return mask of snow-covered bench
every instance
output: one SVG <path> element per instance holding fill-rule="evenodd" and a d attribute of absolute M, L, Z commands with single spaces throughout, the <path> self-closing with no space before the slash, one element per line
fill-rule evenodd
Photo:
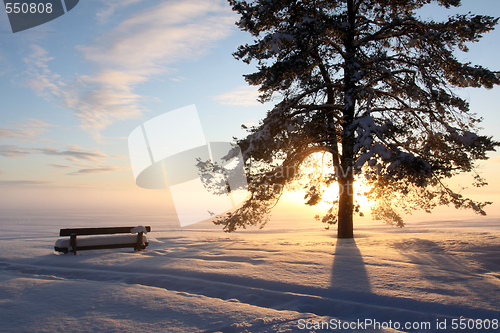
<path fill-rule="evenodd" d="M 72 252 L 76 255 L 77 251 L 84 250 L 109 249 L 120 248 L 133 248 L 138 251 L 146 248 L 149 244 L 147 240 L 146 233 L 151 231 L 151 226 L 138 226 L 136 227 L 115 227 L 93 228 L 76 228 L 60 229 L 60 236 L 69 236 L 69 238 L 59 239 L 56 242 L 54 247 L 56 251 L 65 253 Z M 112 234 L 130 234 L 128 235 L 105 236 L 97 237 L 84 237 L 77 240 L 77 236 L 102 235 L 110 235 Z"/>

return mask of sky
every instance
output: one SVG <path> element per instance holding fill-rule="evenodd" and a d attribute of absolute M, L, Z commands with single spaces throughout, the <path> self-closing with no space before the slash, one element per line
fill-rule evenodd
<path fill-rule="evenodd" d="M 231 142 L 234 137 L 243 137 L 245 133 L 240 126 L 256 124 L 272 106 L 272 102 L 263 105 L 256 101 L 257 89 L 247 85 L 241 75 L 253 72 L 255 67 L 234 59 L 232 55 L 238 45 L 253 41 L 250 35 L 238 30 L 234 23 L 238 19 L 226 1 L 82 0 L 73 10 L 55 20 L 22 32 L 12 33 L 6 13 L 2 10 L 0 14 L 0 173 L 0 208 L 60 210 L 147 211 L 169 214 L 172 204 L 168 191 L 141 189 L 135 183 L 128 155 L 127 138 L 132 131 L 146 121 L 170 111 L 195 103 L 206 140 Z M 500 138 L 496 132 L 500 126 L 498 88 L 490 90 L 465 89 L 458 92 L 470 101 L 472 111 L 484 118 L 482 133 Z M 494 69 L 500 68 L 498 64 L 500 29 L 485 36 L 480 43 L 471 45 L 468 53 L 459 54 L 459 58 Z M 421 12 L 422 17 L 440 20 L 451 14 L 469 12 L 500 16 L 500 2 L 493 0 L 464 0 L 462 8 L 447 10 L 433 5 Z M 493 153 L 490 160 L 482 163 L 481 169 L 491 185 L 486 188 L 467 192 L 481 200 L 492 200 L 499 195 L 500 176 L 497 172 L 500 162 L 500 154 Z M 490 215 L 500 214 L 500 206 L 495 204 L 489 208 Z M 456 213 L 451 209 L 440 210 L 445 217 Z M 298 197 L 290 196 L 289 205 Z M 462 178 L 453 184 L 461 185 Z"/>

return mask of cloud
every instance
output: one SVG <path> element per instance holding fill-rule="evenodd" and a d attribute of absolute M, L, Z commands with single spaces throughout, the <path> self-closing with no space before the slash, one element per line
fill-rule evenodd
<path fill-rule="evenodd" d="M 40 136 L 46 132 L 46 129 L 40 128 L 18 129 L 12 129 L 8 128 L 0 127 L 0 139 L 14 139 L 20 141 L 37 141 L 41 140 Z"/>
<path fill-rule="evenodd" d="M 46 148 L 36 149 L 36 150 L 43 154 L 47 155 L 60 156 L 67 157 L 68 160 L 72 161 L 87 160 L 85 161 L 99 162 L 98 158 L 109 158 L 109 156 L 100 152 L 88 152 L 80 150 L 78 147 L 72 147 L 68 150 L 60 151 L 54 148 L 48 147 L 50 148 Z"/>
<path fill-rule="evenodd" d="M 31 44 L 32 54 L 22 59 L 28 66 L 26 73 L 27 77 L 27 85 L 35 91 L 37 95 L 49 100 L 51 97 L 62 98 L 65 94 L 64 89 L 66 84 L 61 81 L 61 76 L 50 71 L 48 63 L 55 58 L 48 56 L 48 52 L 43 48 L 35 44 Z"/>
<path fill-rule="evenodd" d="M 214 41 L 225 37 L 231 32 L 235 17 L 225 2 L 221 1 L 188 0 L 186 1 L 174 1 L 164 2 L 126 20 L 113 30 L 97 39 L 93 45 L 80 48 L 85 58 L 101 65 L 111 66 L 111 68 L 121 67 L 127 73 L 136 79 L 145 75 L 153 75 L 158 69 L 165 70 L 164 65 L 173 63 L 180 60 L 192 59 L 205 53 L 210 47 Z"/>
<path fill-rule="evenodd" d="M 179 82 L 187 80 L 187 78 L 180 76 L 174 78 L 170 78 L 170 80 L 175 82 Z"/>
<path fill-rule="evenodd" d="M 0 127 L 0 140 L 10 139 L 14 139 L 20 141 L 37 141 L 44 140 L 39 137 L 48 131 L 47 127 L 52 127 L 57 126 L 49 124 L 37 119 L 31 118 L 24 122 L 14 122 L 9 124 L 18 128 L 12 128 Z"/>
<path fill-rule="evenodd" d="M 219 103 L 225 105 L 244 106 L 248 106 L 261 105 L 257 100 L 259 95 L 258 88 L 253 86 L 242 86 L 230 91 L 213 97 L 213 99 L 219 101 Z"/>
<path fill-rule="evenodd" d="M 34 186 L 41 185 L 45 185 L 51 183 L 47 181 L 22 180 L 0 180 L 0 186 L 31 186 L 36 185 Z"/>
<path fill-rule="evenodd" d="M 131 5 L 143 1 L 141 0 L 105 0 L 103 1 L 107 7 L 103 10 L 97 11 L 96 15 L 99 20 L 99 21 L 103 22 L 109 18 L 111 16 L 117 11 Z"/>
<path fill-rule="evenodd" d="M 56 156 L 65 157 L 68 161 L 77 162 L 83 161 L 100 163 L 100 159 L 121 159 L 125 157 L 121 156 L 110 156 L 98 151 L 86 151 L 77 146 L 71 146 L 64 150 L 59 150 L 53 147 L 41 148 L 24 148 L 13 145 L 0 145 L 0 155 L 3 156 L 13 158 L 17 158 L 25 156 L 29 154 L 42 154 L 52 156 Z M 62 168 L 66 166 L 58 164 L 51 164 L 51 166 Z"/>
<path fill-rule="evenodd" d="M 71 166 L 58 164 L 49 164 L 49 166 L 57 168 L 65 169 L 68 168 L 72 168 Z"/>
<path fill-rule="evenodd" d="M 2 53 L 0 53 L 0 76 L 2 76 L 6 73 L 12 70 L 12 66 L 5 56 L 4 57 Z"/>
<path fill-rule="evenodd" d="M 33 149 L 26 148 L 22 148 L 15 145 L 1 145 L 0 148 L 0 155 L 5 157 L 14 158 L 19 158 L 27 155 L 32 153 Z"/>
<path fill-rule="evenodd" d="M 183 61 L 191 61 L 202 56 L 215 46 L 215 42 L 226 37 L 234 31 L 235 15 L 224 0 L 175 0 L 161 3 L 133 15 L 111 30 L 97 38 L 90 44 L 77 47 L 85 60 L 94 65 L 97 70 L 89 75 L 80 75 L 74 83 L 62 82 L 61 77 L 50 71 L 48 64 L 52 59 L 42 47 L 34 46 L 32 55 L 24 60 L 28 64 L 29 86 L 42 96 L 59 99 L 67 108 L 75 109 L 75 116 L 80 120 L 81 128 L 91 133 L 95 139 L 99 139 L 99 132 L 114 122 L 139 118 L 146 109 L 141 103 L 143 96 L 134 92 L 135 88 L 157 76 L 167 73 L 176 64 Z M 134 4 L 135 0 L 128 0 L 123 3 L 113 0 L 107 11 L 101 12 L 101 16 L 111 15 L 118 7 Z"/>
<path fill-rule="evenodd" d="M 259 123 L 255 122 L 245 122 L 247 123 L 243 123 L 242 125 L 248 128 L 249 127 L 255 127 L 259 125 Z"/>
<path fill-rule="evenodd" d="M 125 170 L 129 168 L 120 168 L 116 166 L 104 166 L 102 167 L 85 168 L 74 172 L 69 173 L 66 175 L 86 175 L 91 174 L 102 173 Z"/>
<path fill-rule="evenodd" d="M 15 126 L 22 127 L 37 127 L 35 128 L 42 127 L 58 127 L 58 125 L 49 124 L 37 119 L 33 118 L 29 118 L 24 122 L 15 122 L 9 123 Z"/>
<path fill-rule="evenodd" d="M 98 65 L 101 69 L 92 75 L 80 78 L 93 88 L 85 96 L 76 102 L 77 115 L 84 129 L 101 130 L 117 120 L 136 118 L 145 110 L 140 104 L 141 97 L 133 92 L 134 88 L 156 76 L 168 72 L 168 67 L 180 61 L 192 60 L 204 54 L 213 46 L 214 42 L 228 36 L 232 31 L 235 18 L 226 3 L 222 1 L 205 1 L 189 0 L 164 2 L 135 15 L 124 21 L 114 29 L 95 40 L 92 45 L 79 47 L 84 59 Z"/>

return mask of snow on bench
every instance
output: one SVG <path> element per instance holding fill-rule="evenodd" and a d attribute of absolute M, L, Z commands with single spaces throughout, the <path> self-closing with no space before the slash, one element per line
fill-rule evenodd
<path fill-rule="evenodd" d="M 60 236 L 68 236 L 71 238 L 58 239 L 54 247 L 55 251 L 66 253 L 73 252 L 75 256 L 77 251 L 84 250 L 109 249 L 120 248 L 133 248 L 138 251 L 146 248 L 149 244 L 145 234 L 151 231 L 151 226 L 138 226 L 136 227 L 115 227 L 93 228 L 74 228 L 60 229 Z M 84 237 L 77 240 L 77 236 L 102 235 L 120 234 L 121 233 L 126 233 L 130 235 L 105 236 L 97 237 Z"/>

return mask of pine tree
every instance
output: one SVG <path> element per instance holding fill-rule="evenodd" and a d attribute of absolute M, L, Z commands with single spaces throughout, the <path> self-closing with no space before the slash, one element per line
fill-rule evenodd
<path fill-rule="evenodd" d="M 377 203 L 371 208 L 374 217 L 399 226 L 405 225 L 396 207 L 409 211 L 416 209 L 430 210 L 438 205 L 453 205 L 457 208 L 469 208 L 480 214 L 485 214 L 483 209 L 489 202 L 476 202 L 452 191 L 443 181 L 461 172 L 473 173 L 476 186 L 486 185 L 485 181 L 475 172 L 475 161 L 487 159 L 486 153 L 500 144 L 489 137 L 477 134 L 481 118 L 470 112 L 468 102 L 456 94 L 456 88 L 471 87 L 491 88 L 500 83 L 499 74 L 478 65 L 460 62 L 455 54 L 459 50 L 467 52 L 467 43 L 479 41 L 483 34 L 492 31 L 499 18 L 472 14 L 451 16 L 444 23 L 421 19 L 416 13 L 420 8 L 433 2 L 445 7 L 460 6 L 460 0 L 260 0 L 250 1 L 230 0 L 231 7 L 241 16 L 236 25 L 255 36 L 254 43 L 240 46 L 233 56 L 247 63 L 257 62 L 257 71 L 244 77 L 249 84 L 259 86 L 261 102 L 279 99 L 259 125 L 248 129 L 250 135 L 238 141 L 246 164 L 250 197 L 239 209 L 220 218 L 216 222 L 229 232 L 248 225 L 265 225 L 271 209 L 281 197 L 284 187 L 298 182 L 306 188 L 306 203 L 312 205 L 320 202 L 324 187 L 337 183 L 340 194 L 322 220 L 330 225 L 338 222 L 338 238 L 353 238 L 353 215 L 360 209 L 354 200 L 353 183 L 362 179 L 372 188 L 366 195 Z M 333 171 L 326 175 L 305 177 L 298 170 L 320 152 L 328 155 Z"/>

